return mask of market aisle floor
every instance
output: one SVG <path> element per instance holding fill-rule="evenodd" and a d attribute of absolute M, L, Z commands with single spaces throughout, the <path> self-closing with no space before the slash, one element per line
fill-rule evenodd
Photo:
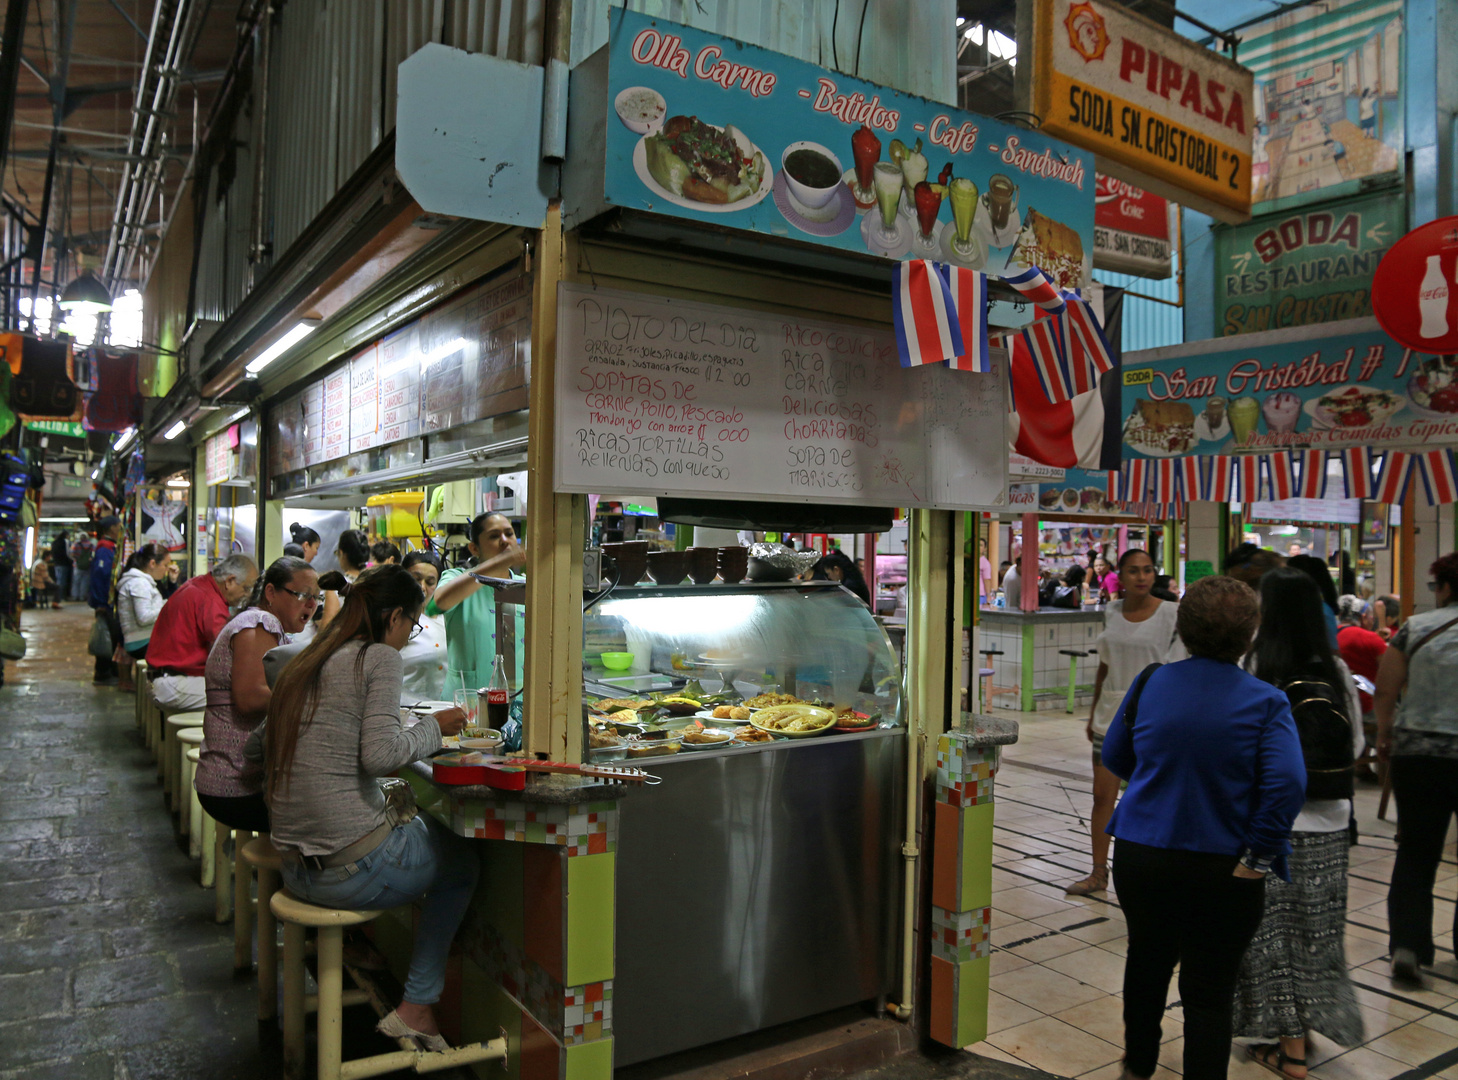
<path fill-rule="evenodd" d="M 93 687 L 86 641 L 93 616 L 83 604 L 69 604 L 61 611 L 25 611 L 28 659 L 7 664 L 0 699 L 0 1065 L 0 1080 L 162 1080 L 260 1080 L 282 1075 L 277 1027 L 256 1020 L 257 994 L 254 977 L 232 973 L 232 925 L 213 922 L 213 891 L 199 888 L 195 865 L 179 846 L 156 779 L 155 766 L 135 729 L 132 697 L 111 687 Z M 366 1009 L 348 1009 L 344 1044 L 360 1055 L 396 1048 L 370 1031 L 374 1018 Z M 452 1070 L 438 1075 L 465 1080 L 466 1072 Z"/>
<path fill-rule="evenodd" d="M 1091 864 L 1087 826 L 1092 768 L 1083 721 L 1061 713 L 1011 713 L 1022 723 L 1020 742 L 1006 748 L 995 788 L 992 990 L 988 1041 L 971 1048 L 982 1055 L 1072 1077 L 1118 1080 L 1122 1053 L 1122 985 L 1125 925 L 1112 888 L 1106 897 L 1065 898 L 1063 888 L 1086 875 Z M 1385 902 L 1394 849 L 1394 824 L 1377 820 L 1378 787 L 1359 784 L 1356 810 L 1362 841 L 1351 853 L 1347 955 L 1365 1015 L 1368 1042 L 1346 1050 L 1318 1037 L 1310 1075 L 1317 1080 L 1384 1080 L 1404 1074 L 1458 1080 L 1458 964 L 1453 961 L 1452 925 L 1458 870 L 1451 842 L 1438 876 L 1435 925 L 1441 962 L 1421 991 L 1393 985 L 1388 975 Z M 1181 1010 L 1172 984 L 1159 1077 L 1181 1071 L 1182 1037 Z M 1268 1080 L 1272 1075 L 1241 1053 L 1231 1061 L 1231 1080 Z"/>

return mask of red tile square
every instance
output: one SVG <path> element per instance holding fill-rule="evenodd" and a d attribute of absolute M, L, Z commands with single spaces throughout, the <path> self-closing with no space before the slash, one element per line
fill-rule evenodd
<path fill-rule="evenodd" d="M 505 839 L 506 835 L 506 823 L 502 821 L 486 821 L 484 829 L 478 832 L 478 835 L 486 839 Z"/>
<path fill-rule="evenodd" d="M 960 843 L 959 829 L 961 813 L 959 809 L 946 803 L 934 803 L 934 833 L 932 847 L 932 904 L 952 912 L 958 911 L 957 895 L 960 874 L 959 867 Z"/>
<path fill-rule="evenodd" d="M 587 1002 L 600 1002 L 603 998 L 603 983 L 592 983 L 585 986 L 585 996 Z"/>
<path fill-rule="evenodd" d="M 930 959 L 931 967 L 930 1035 L 933 1039 L 945 1045 L 954 1045 L 955 1036 L 954 1023 L 954 1011 L 955 997 L 954 982 L 955 968 L 949 961 L 933 955 Z M 525 1080 L 525 1069 L 523 1069 L 523 1080 Z"/>
<path fill-rule="evenodd" d="M 607 852 L 607 837 L 605 833 L 589 834 L 587 844 L 588 854 L 602 854 Z"/>
<path fill-rule="evenodd" d="M 564 979 L 565 924 L 563 855 L 556 846 L 529 844 L 523 848 L 523 868 L 525 907 L 524 924 L 525 950 L 528 957 L 538 962 L 558 983 Z"/>
<path fill-rule="evenodd" d="M 537 819 L 537 811 L 527 810 L 525 820 L 528 822 L 535 822 Z"/>

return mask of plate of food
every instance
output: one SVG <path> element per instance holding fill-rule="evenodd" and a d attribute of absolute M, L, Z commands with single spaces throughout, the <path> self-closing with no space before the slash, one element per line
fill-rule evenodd
<path fill-rule="evenodd" d="M 852 732 L 868 730 L 879 725 L 881 717 L 879 713 L 871 714 L 863 713 L 848 707 L 835 710 L 835 730 L 842 732 Z"/>
<path fill-rule="evenodd" d="M 628 129 L 639 135 L 652 135 L 662 128 L 666 114 L 666 102 L 660 93 L 648 87 L 634 86 L 621 90 L 614 100 L 615 110 L 621 121 Z"/>
<path fill-rule="evenodd" d="M 1080 506 L 1080 497 L 1078 489 L 1069 487 L 1062 490 L 1061 497 L 1061 508 L 1066 511 L 1070 512 L 1079 510 Z"/>
<path fill-rule="evenodd" d="M 801 704 L 773 706 L 755 711 L 750 720 L 752 726 L 773 735 L 791 738 L 801 738 L 824 734 L 835 725 L 835 714 L 830 710 L 814 706 Z"/>
<path fill-rule="evenodd" d="M 737 722 L 741 723 L 749 721 L 753 710 L 743 705 L 720 705 L 711 710 L 707 709 L 694 713 L 695 717 L 708 723 Z"/>
<path fill-rule="evenodd" d="M 1030 208 L 1025 215 L 1015 243 L 1007 258 L 1008 271 L 1023 270 L 1036 266 L 1060 289 L 1080 288 L 1084 280 L 1085 258 L 1081 239 L 1077 231 L 1061 222 Z"/>
<path fill-rule="evenodd" d="M 734 744 L 734 737 L 731 731 L 718 728 L 707 727 L 700 730 L 688 732 L 682 738 L 682 749 L 686 751 L 698 751 L 702 750 L 720 748 Z"/>
<path fill-rule="evenodd" d="M 1196 443 L 1194 410 L 1188 403 L 1176 401 L 1155 401 L 1148 399 L 1139 399 L 1124 426 L 1124 443 L 1148 457 L 1173 457 L 1187 455 Z"/>
<path fill-rule="evenodd" d="M 1039 492 L 1039 505 L 1042 510 L 1051 511 L 1056 509 L 1061 499 L 1061 491 L 1055 487 L 1049 486 L 1042 486 Z"/>
<path fill-rule="evenodd" d="M 1404 407 L 1406 399 L 1391 391 L 1357 385 L 1349 385 L 1305 402 L 1303 409 L 1317 428 L 1358 428 L 1381 424 Z"/>
<path fill-rule="evenodd" d="M 760 203 L 773 189 L 774 172 L 763 152 L 732 124 L 721 126 L 708 124 L 694 116 L 668 117 L 661 130 L 640 140 L 633 151 L 633 168 L 650 192 L 678 206 L 710 213 L 725 213 L 746 209 Z"/>
<path fill-rule="evenodd" d="M 1450 420 L 1458 415 L 1458 359 L 1442 356 L 1425 358 L 1420 364 L 1418 370 L 1408 381 L 1407 388 L 1410 407 L 1414 413 L 1422 419 L 1435 420 Z"/>
<path fill-rule="evenodd" d="M 1108 501 L 1106 492 L 1095 487 L 1085 487 L 1080 492 L 1080 509 L 1086 513 L 1104 513 L 1108 508 Z"/>

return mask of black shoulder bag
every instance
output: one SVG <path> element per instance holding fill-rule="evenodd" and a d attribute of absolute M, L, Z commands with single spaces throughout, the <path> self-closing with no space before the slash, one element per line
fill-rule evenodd
<path fill-rule="evenodd" d="M 1139 701 L 1146 684 L 1152 675 L 1162 664 L 1157 662 L 1149 665 L 1137 676 L 1133 688 L 1133 692 L 1124 713 L 1124 722 L 1127 728 L 1132 732 L 1136 720 Z"/>

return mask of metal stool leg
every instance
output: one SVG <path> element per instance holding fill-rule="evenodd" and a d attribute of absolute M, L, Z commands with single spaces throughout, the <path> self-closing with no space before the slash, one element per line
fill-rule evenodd
<path fill-rule="evenodd" d="M 342 926 L 323 926 L 318 929 L 317 949 L 318 1012 L 317 1017 L 317 1080 L 339 1080 L 341 1073 L 342 1035 Z"/>
<path fill-rule="evenodd" d="M 226 842 L 232 831 L 220 822 L 215 822 L 214 845 L 215 922 L 224 924 L 233 916 L 233 865 L 226 854 Z"/>
<path fill-rule="evenodd" d="M 213 888 L 215 883 L 217 843 L 216 838 L 217 825 L 215 821 L 202 809 L 194 790 L 193 796 L 194 800 L 193 810 L 198 828 L 200 863 L 200 886 L 204 888 Z"/>
<path fill-rule="evenodd" d="M 257 937 L 259 996 L 259 1020 L 271 1020 L 277 1015 L 277 924 L 269 902 L 273 894 L 279 887 L 279 876 L 276 870 L 261 866 L 257 869 L 258 887 L 257 910 Z"/>
<path fill-rule="evenodd" d="M 299 924 L 285 921 L 284 930 L 283 976 L 283 1060 L 284 1076 L 290 1080 L 303 1080 L 305 1069 L 304 991 L 305 987 L 304 968 L 305 928 Z"/>
<path fill-rule="evenodd" d="M 1076 675 L 1078 656 L 1070 656 L 1069 665 L 1069 675 L 1067 695 L 1067 711 L 1070 715 L 1074 713 L 1075 697 Z"/>
<path fill-rule="evenodd" d="M 252 968 L 252 930 L 254 913 L 251 904 L 251 867 L 241 856 L 242 848 L 254 836 L 250 831 L 238 830 L 235 835 L 235 851 L 233 869 L 234 968 L 238 971 Z"/>

